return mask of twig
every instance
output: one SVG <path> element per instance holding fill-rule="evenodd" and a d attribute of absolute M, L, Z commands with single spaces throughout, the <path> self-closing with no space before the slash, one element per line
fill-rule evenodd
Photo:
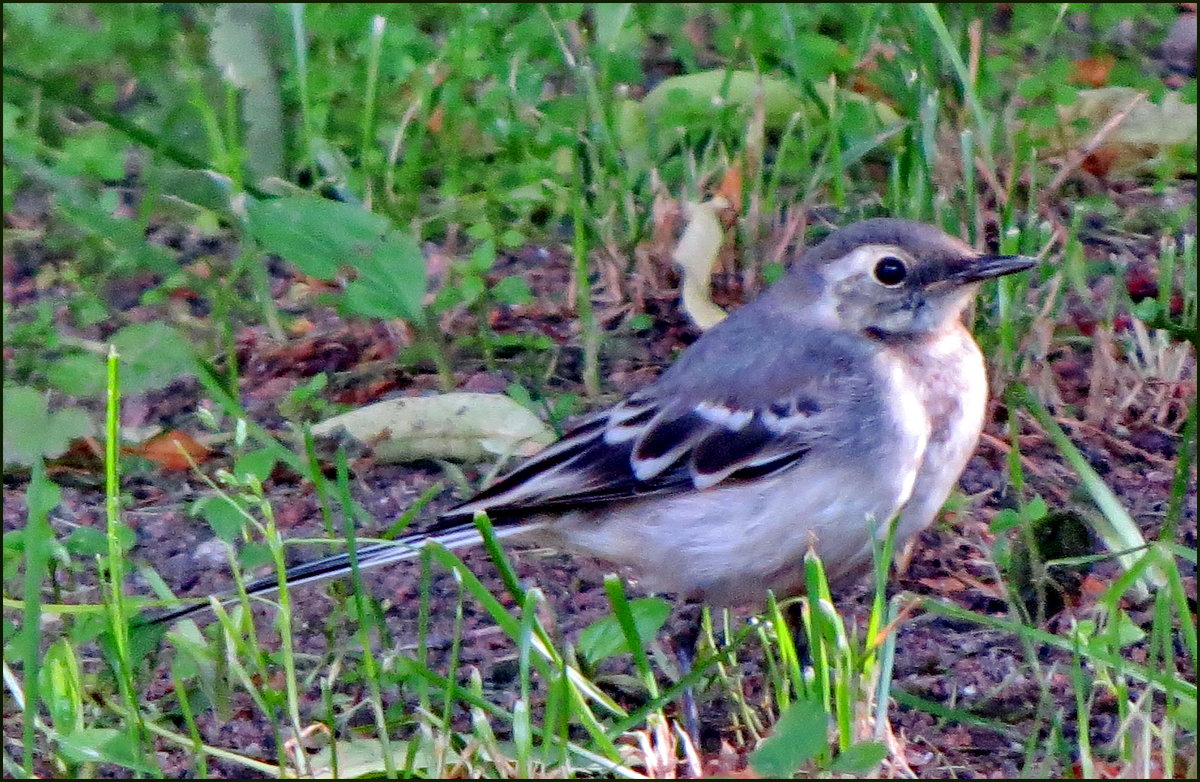
<path fill-rule="evenodd" d="M 968 26 L 967 32 L 969 41 L 968 64 L 968 72 L 971 85 L 978 85 L 978 80 L 982 39 L 982 20 L 976 17 Z"/>
<path fill-rule="evenodd" d="M 1007 441 L 985 432 L 980 436 L 980 445 L 989 446 L 1006 456 L 1012 449 L 1011 444 Z M 1050 481 L 1054 478 L 1039 466 L 1032 457 L 1022 452 L 1021 459 L 1023 469 L 1041 479 Z"/>
<path fill-rule="evenodd" d="M 985 183 L 995 196 L 997 204 L 1003 207 L 1007 207 L 1009 200 L 1008 194 L 1004 189 L 1000 182 L 999 178 L 994 170 L 988 168 L 981 156 L 976 155 L 974 160 L 976 170 Z"/>
<path fill-rule="evenodd" d="M 1130 443 L 1118 436 L 1106 431 L 1102 428 L 1086 421 L 1080 421 L 1056 415 L 1055 420 L 1060 424 L 1075 431 L 1090 434 L 1103 440 L 1113 452 L 1127 456 L 1131 456 L 1164 468 L 1174 468 L 1174 460 L 1149 452 Z"/>
<path fill-rule="evenodd" d="M 781 235 L 769 254 L 769 262 L 776 264 L 782 263 L 784 257 L 793 238 L 797 235 L 803 235 L 806 231 L 808 223 L 808 207 L 802 203 L 788 208 Z"/>

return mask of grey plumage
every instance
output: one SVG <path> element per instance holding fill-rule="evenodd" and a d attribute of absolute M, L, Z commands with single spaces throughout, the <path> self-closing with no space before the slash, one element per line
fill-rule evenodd
<path fill-rule="evenodd" d="M 653 385 L 586 419 L 562 438 L 469 501 L 446 513 L 430 531 L 358 551 L 361 568 L 409 558 L 427 538 L 454 547 L 478 542 L 472 514 L 486 510 L 501 536 L 569 549 L 615 563 L 649 588 L 722 604 L 758 602 L 770 588 L 782 596 L 802 591 L 803 556 L 810 546 L 820 554 L 835 585 L 859 576 L 871 563 L 872 539 L 898 514 L 897 541 L 902 543 L 931 522 L 964 468 L 981 431 L 987 389 L 981 353 L 960 319 L 980 280 L 1030 268 L 1029 259 L 981 255 L 930 225 L 879 218 L 842 228 L 805 253 L 775 287 L 704 334 Z M 291 569 L 290 584 L 336 575 L 348 569 L 343 554 Z M 277 585 L 269 578 L 250 590 L 269 591 Z"/>

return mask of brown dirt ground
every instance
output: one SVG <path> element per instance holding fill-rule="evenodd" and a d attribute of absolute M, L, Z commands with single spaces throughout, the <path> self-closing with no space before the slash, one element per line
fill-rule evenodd
<path fill-rule="evenodd" d="M 1040 696 L 1017 638 L 970 624 L 918 613 L 899 628 L 894 687 L 911 695 L 987 715 L 1005 729 L 966 725 L 893 703 L 889 717 L 910 768 L 920 777 L 1013 777 L 1024 768 L 1032 730 L 1047 723 L 1033 712 Z M 1195 377 L 1177 398 L 1159 393 L 1124 363 L 1097 365 L 1096 351 L 1055 338 L 1041 374 L 1027 378 L 1048 401 L 1072 403 L 1091 416 L 1063 421 L 1086 455 L 1150 537 L 1160 528 L 1179 446 L 1177 402 L 1195 395 Z M 401 369 L 393 358 L 405 334 L 385 326 L 345 322 L 328 310 L 303 304 L 308 330 L 280 345 L 255 326 L 238 333 L 243 398 L 252 416 L 271 427 L 282 422 L 275 408 L 288 390 L 318 372 L 334 372 L 326 397 L 357 405 L 395 393 L 423 393 L 437 386 L 431 373 Z M 895 589 L 941 597 L 973 611 L 1006 616 L 1009 607 L 996 582 L 988 522 L 999 509 L 1015 505 L 1007 474 L 1006 412 L 995 401 L 987 432 L 960 483 L 967 505 L 924 533 Z M 188 515 L 187 503 L 210 490 L 192 474 L 144 468 L 127 476 L 126 488 L 132 498 L 124 519 L 138 534 L 132 560 L 151 565 L 180 596 L 218 592 L 229 584 L 222 551 L 205 521 Z M 530 248 L 502 260 L 496 273 L 525 275 L 537 297 L 528 307 L 496 307 L 490 320 L 497 333 L 546 333 L 560 346 L 553 390 L 579 391 L 579 362 L 564 292 L 569 275 L 569 258 L 558 249 Z M 560 632 L 569 639 L 608 610 L 601 564 L 540 551 L 516 555 L 518 574 L 549 597 Z M 650 381 L 674 351 L 695 336 L 673 308 L 672 291 L 653 288 L 642 306 L 657 319 L 652 333 L 611 337 L 605 347 L 606 387 L 624 393 Z M 362 536 L 385 530 L 422 492 L 444 476 L 435 464 L 385 465 L 361 453 L 355 463 L 353 494 L 375 521 Z M 515 651 L 469 599 L 458 677 L 478 669 L 489 695 L 503 704 L 512 699 Z M 298 648 L 321 657 L 333 647 L 354 649 L 353 624 L 331 604 L 328 584 L 297 588 L 294 624 Z M 1057 509 L 1087 511 L 1073 475 L 1032 420 L 1022 419 L 1023 464 L 1031 487 Z M 397 652 L 411 652 L 415 641 L 420 568 L 410 562 L 366 574 L 369 592 L 381 601 Z M 55 524 L 103 528 L 103 496 L 98 477 L 84 458 L 81 463 L 58 462 L 51 475 L 66 487 Z M 200 388 L 187 380 L 126 400 L 125 423 L 152 422 L 195 432 Z M 313 487 L 279 470 L 265 487 L 284 535 L 291 537 L 324 535 Z M 205 742 L 272 760 L 276 751 L 251 704 L 236 702 L 232 719 L 220 724 L 211 712 L 197 715 Z M 1116 570 L 1104 561 L 1066 576 L 1050 607 L 1049 628 L 1060 630 L 1093 608 L 1097 586 L 1109 583 Z M 5 300 L 16 309 L 55 292 L 35 290 L 33 274 L 46 259 L 35 250 L 5 255 Z M 445 666 L 457 590 L 449 573 L 434 574 L 432 660 Z M 1068 743 L 1077 729 L 1070 680 L 1060 672 L 1048 685 Z M 143 278 L 119 283 L 109 297 L 131 303 L 124 315 L 134 321 L 160 316 L 162 311 L 136 304 L 140 290 L 157 282 Z M 156 239 L 180 251 L 181 261 L 226 249 L 164 226 Z M 501 392 L 511 377 L 479 367 L 462 367 L 457 377 L 460 388 Z M 4 529 L 23 527 L 25 480 L 5 476 Z M 727 703 L 703 702 L 705 754 L 718 755 Z M 1115 704 L 1099 705 L 1090 728 L 1093 745 L 1101 746 L 1120 729 Z M 86 574 L 62 573 L 60 601 L 96 602 Z M 463 557 L 498 595 L 504 592 L 485 553 L 467 552 Z M 164 663 L 160 661 L 143 695 L 148 700 L 173 697 Z M 1192 488 L 1177 539 L 1187 547 L 1196 545 L 1196 506 Z M 274 289 L 282 302 L 294 301 L 301 281 L 275 266 Z M 866 588 L 839 597 L 842 610 L 861 620 L 867 609 Z M 1153 237 L 1141 237 L 1130 250 L 1131 269 L 1156 255 Z M 183 776 L 190 770 L 182 753 L 163 749 L 163 768 Z M 1099 229 L 1088 240 L 1089 254 L 1108 254 L 1112 238 Z M 1087 331 L 1091 301 L 1073 302 L 1077 331 Z M 443 323 L 451 331 L 469 333 L 475 322 L 462 314 Z M 446 490 L 420 517 L 426 522 L 455 498 Z M 209 767 L 215 775 L 241 776 L 245 770 L 216 762 Z M 745 664 L 748 688 L 760 689 L 752 653 Z M 1042 666 L 1057 661 L 1062 672 L 1070 657 L 1041 650 Z M 315 689 L 304 697 L 313 720 L 322 713 Z M 102 340 L 111 326 L 103 324 L 80 336 Z M 269 647 L 275 630 L 265 618 L 258 625 Z M 1147 605 L 1129 605 L 1134 618 L 1148 620 Z M 203 465 L 206 472 L 229 463 L 220 454 Z M 149 595 L 148 586 L 134 578 L 130 591 Z M 1187 573 L 1187 589 L 1195 607 L 1195 576 Z M 1180 192 L 1194 203 L 1194 182 Z"/>

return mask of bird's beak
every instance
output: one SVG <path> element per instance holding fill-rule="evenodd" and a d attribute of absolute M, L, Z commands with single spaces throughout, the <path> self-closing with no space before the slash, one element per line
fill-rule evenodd
<path fill-rule="evenodd" d="M 949 281 L 965 284 L 998 277 L 1030 269 L 1036 264 L 1036 260 L 1025 256 L 999 255 L 997 256 L 984 256 L 967 259 L 949 265 L 953 270 L 948 277 Z"/>

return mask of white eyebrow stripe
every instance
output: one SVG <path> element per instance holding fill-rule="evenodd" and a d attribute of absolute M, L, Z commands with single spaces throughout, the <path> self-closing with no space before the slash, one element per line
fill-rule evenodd
<path fill-rule="evenodd" d="M 732 431 L 738 431 L 745 427 L 754 418 L 755 410 L 739 410 L 731 409 L 722 405 L 706 402 L 701 402 L 694 407 L 695 411 L 707 421 L 720 425 Z"/>

